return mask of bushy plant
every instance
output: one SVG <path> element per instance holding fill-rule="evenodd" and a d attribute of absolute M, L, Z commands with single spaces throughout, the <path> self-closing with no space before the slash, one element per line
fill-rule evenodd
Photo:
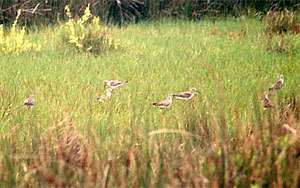
<path fill-rule="evenodd" d="M 31 43 L 30 41 L 26 39 L 26 27 L 19 28 L 17 25 L 18 24 L 18 20 L 21 14 L 21 10 L 18 10 L 18 13 L 16 18 L 12 26 L 9 30 L 5 31 L 3 25 L 0 25 L 0 45 L 1 51 L 2 51 L 7 54 L 19 54 L 25 51 L 31 50 L 32 49 L 36 51 L 40 51 L 40 46 L 36 44 Z"/>
<path fill-rule="evenodd" d="M 272 10 L 268 11 L 267 15 L 265 16 L 264 20 L 266 27 L 266 31 L 267 33 L 276 34 L 280 33 L 279 34 L 292 31 L 297 25 L 296 13 L 292 11 L 290 11 L 286 9 L 287 10 L 282 11 Z"/>
<path fill-rule="evenodd" d="M 297 41 L 298 36 L 293 34 L 299 34 L 298 30 L 299 24 L 297 19 L 296 12 L 285 9 L 284 11 L 280 11 L 276 9 L 274 10 L 269 10 L 267 14 L 264 19 L 266 35 L 267 35 L 267 48 L 270 52 L 291 53 L 298 52 L 296 51 L 300 48 L 298 40 Z"/>
<path fill-rule="evenodd" d="M 89 5 L 88 5 L 85 11 L 83 16 L 78 19 L 74 19 L 70 11 L 70 7 L 68 6 L 65 7 L 66 13 L 68 17 L 68 21 L 62 25 L 62 35 L 63 41 L 75 46 L 77 49 L 88 52 L 94 52 L 99 53 L 106 50 L 111 49 L 116 49 L 119 47 L 114 40 L 107 35 L 106 27 L 101 27 L 99 17 L 95 17 L 91 15 Z"/>

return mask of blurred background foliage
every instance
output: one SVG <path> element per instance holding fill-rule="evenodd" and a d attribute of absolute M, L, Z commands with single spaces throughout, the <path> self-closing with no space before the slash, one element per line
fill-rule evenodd
<path fill-rule="evenodd" d="M 55 23 L 58 21 L 67 19 L 64 10 L 65 5 L 70 5 L 72 14 L 82 15 L 86 6 L 90 4 L 92 14 L 100 17 L 102 21 L 119 25 L 119 26 L 131 22 L 138 22 L 141 20 L 145 20 L 154 19 L 160 17 L 171 17 L 189 19 L 200 19 L 206 16 L 238 16 L 246 14 L 264 14 L 275 5 L 278 8 L 283 10 L 286 8 L 296 9 L 299 4 L 298 0 L 230 0 L 42 0 L 2 0 L 0 3 L 0 24 L 7 23 L 12 23 L 16 16 L 18 8 L 22 10 L 22 22 L 28 25 L 35 24 L 33 25 Z"/>

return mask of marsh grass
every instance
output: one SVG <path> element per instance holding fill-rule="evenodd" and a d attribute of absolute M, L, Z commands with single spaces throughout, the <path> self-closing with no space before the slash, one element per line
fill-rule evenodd
<path fill-rule="evenodd" d="M 163 20 L 133 25 L 120 29 L 114 27 L 109 30 L 112 37 L 120 41 L 121 49 L 113 52 L 108 52 L 97 57 L 75 51 L 71 47 L 60 44 L 56 34 L 57 27 L 47 27 L 29 33 L 29 37 L 42 44 L 41 52 L 13 56 L 1 54 L 0 59 L 0 138 L 1 142 L 0 185 L 8 187 L 19 185 L 29 186 L 122 187 L 168 187 L 265 186 L 299 186 L 299 155 L 300 143 L 298 137 L 300 103 L 299 98 L 299 54 L 273 53 L 267 50 L 267 41 L 262 23 L 252 19 L 242 18 L 221 20 L 215 22 L 205 21 L 195 22 Z M 189 101 L 175 101 L 165 114 L 166 127 L 162 121 L 162 112 L 151 105 L 152 102 L 166 98 L 168 94 L 186 90 L 194 86 L 200 91 Z M 130 81 L 115 93 L 111 101 L 104 103 L 98 103 L 96 97 L 104 92 L 102 81 L 107 79 L 126 79 Z M 261 95 L 281 74 L 286 78 L 285 84 L 280 91 L 273 92 L 270 98 L 275 104 L 275 109 L 262 111 L 261 106 Z M 29 110 L 23 106 L 23 101 L 32 92 L 36 99 L 36 106 Z"/>

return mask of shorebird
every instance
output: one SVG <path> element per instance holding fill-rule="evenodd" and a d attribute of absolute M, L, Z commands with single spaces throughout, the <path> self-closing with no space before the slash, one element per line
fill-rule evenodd
<path fill-rule="evenodd" d="M 196 92 L 197 92 L 196 88 L 192 88 L 191 91 L 182 92 L 178 94 L 174 94 L 174 97 L 177 99 L 184 100 L 188 100 L 192 98 L 193 98 L 193 97 L 195 93 Z"/>
<path fill-rule="evenodd" d="M 103 102 L 107 100 L 110 100 L 112 96 L 113 90 L 112 88 L 108 88 L 106 94 L 107 95 L 103 95 L 99 97 L 97 97 L 97 99 L 99 102 Z"/>
<path fill-rule="evenodd" d="M 32 94 L 30 94 L 28 98 L 24 100 L 24 105 L 29 107 L 33 107 L 35 102 L 34 99 L 34 95 Z"/>
<path fill-rule="evenodd" d="M 157 103 L 153 102 L 152 105 L 161 109 L 165 109 L 171 106 L 173 97 L 174 96 L 173 94 L 169 94 L 168 97 L 168 99 L 158 102 Z"/>
<path fill-rule="evenodd" d="M 283 86 L 284 82 L 284 77 L 281 73 L 280 78 L 276 83 L 272 84 L 270 88 L 268 89 L 271 90 L 278 90 Z"/>
<path fill-rule="evenodd" d="M 104 83 L 104 87 L 108 86 L 112 88 L 113 89 L 115 89 L 124 85 L 128 83 L 128 80 L 123 81 L 113 80 L 106 80 L 102 83 Z"/>
<path fill-rule="evenodd" d="M 269 93 L 268 95 L 268 92 L 264 91 L 266 92 L 263 92 L 262 102 L 262 106 L 265 111 L 267 108 L 272 108 L 275 106 L 273 104 L 268 97 Z"/>

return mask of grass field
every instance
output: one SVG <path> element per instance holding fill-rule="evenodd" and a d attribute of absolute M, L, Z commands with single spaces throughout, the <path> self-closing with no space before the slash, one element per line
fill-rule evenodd
<path fill-rule="evenodd" d="M 18 55 L 0 55 L 0 162 L 0 185 L 10 187 L 15 185 L 48 186 L 132 187 L 174 187 L 185 186 L 189 187 L 236 186 L 296 186 L 300 183 L 298 154 L 300 146 L 297 129 L 299 122 L 299 90 L 300 80 L 299 51 L 281 53 L 269 51 L 263 23 L 257 20 L 241 18 L 230 20 L 189 22 L 164 20 L 127 26 L 121 29 L 113 27 L 109 29 L 109 34 L 121 44 L 119 49 L 97 56 L 80 53 L 71 47 L 62 45 L 57 36 L 57 27 L 50 27 L 29 31 L 30 40 L 42 44 L 41 52 L 28 52 Z M 195 86 L 199 91 L 192 100 L 184 101 L 174 100 L 173 105 L 165 113 L 153 107 L 151 103 L 166 99 L 168 94 L 188 90 Z M 102 82 L 107 79 L 128 80 L 128 84 L 118 90 L 110 102 L 98 103 L 96 97 L 105 93 Z M 276 108 L 264 111 L 261 108 L 261 97 L 264 90 L 268 90 L 271 84 L 278 80 L 281 73 L 285 76 L 285 84 L 281 90 L 271 93 L 270 99 L 275 103 Z M 24 107 L 23 101 L 31 93 L 35 94 L 36 106 L 31 109 Z M 81 150 L 67 149 L 65 142 L 77 145 Z M 81 163 L 79 167 L 75 165 L 74 158 Z M 69 137 L 75 141 L 64 141 Z M 300 38 L 295 37 L 296 41 L 300 42 Z M 284 125 L 292 130 L 287 130 Z"/>

